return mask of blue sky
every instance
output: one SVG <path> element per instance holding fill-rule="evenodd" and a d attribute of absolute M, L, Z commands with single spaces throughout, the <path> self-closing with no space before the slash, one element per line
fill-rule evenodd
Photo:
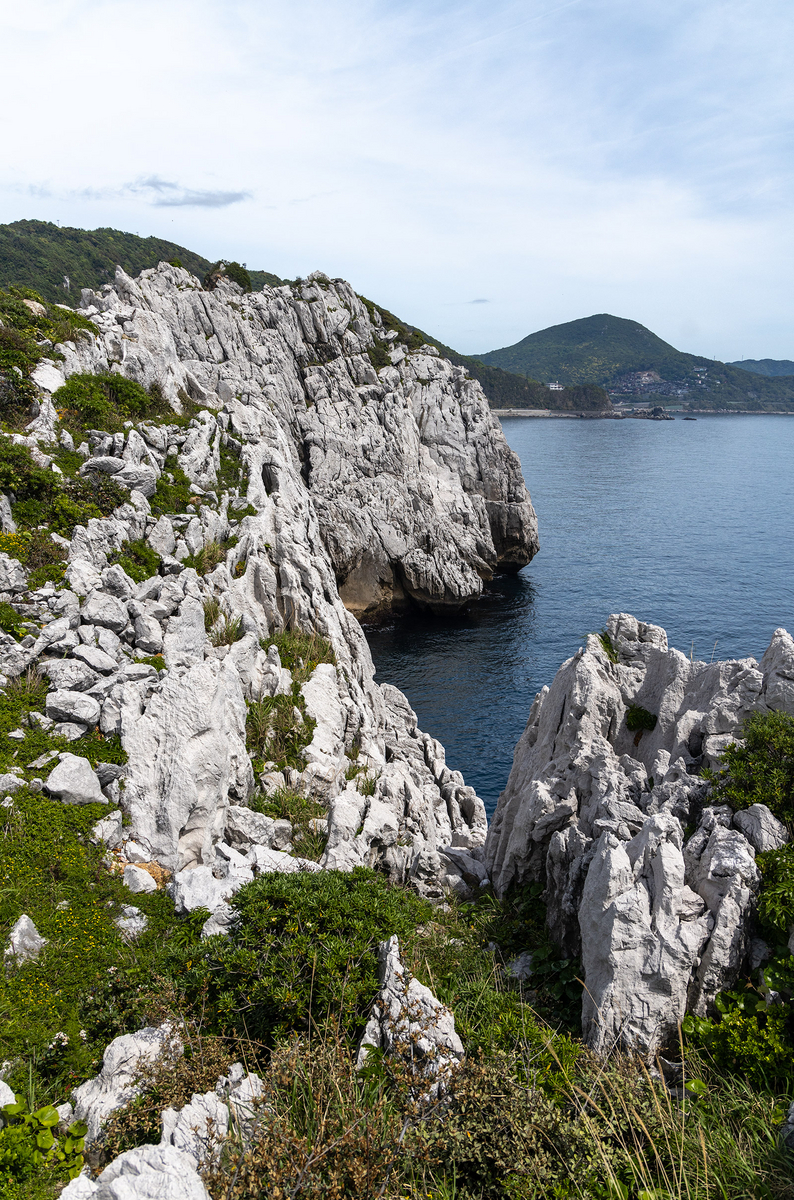
<path fill-rule="evenodd" d="M 0 222 L 31 216 L 89 228 L 105 225 L 166 237 L 211 257 L 233 257 L 290 278 L 319 267 L 465 352 L 501 347 L 548 325 L 604 311 L 639 320 L 682 349 L 718 358 L 794 357 L 794 233 L 791 219 L 794 125 L 794 5 L 780 0 L 471 0 L 467 3 L 389 0 L 29 0 L 24 4 L 0 0 L 0 95 L 5 120 L 0 178 Z"/>

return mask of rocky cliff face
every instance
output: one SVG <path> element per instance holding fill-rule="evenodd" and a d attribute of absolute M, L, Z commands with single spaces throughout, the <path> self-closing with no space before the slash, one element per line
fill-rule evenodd
<path fill-rule="evenodd" d="M 747 920 L 760 882 L 754 852 L 777 847 L 788 839 L 786 830 L 761 804 L 739 814 L 709 803 L 709 785 L 696 774 L 702 765 L 714 767 L 750 712 L 776 709 L 794 713 L 794 641 L 785 630 L 777 630 L 760 664 L 753 659 L 704 664 L 668 647 L 665 630 L 618 613 L 607 621 L 607 644 L 594 634 L 536 698 L 488 835 L 485 864 L 499 894 L 514 881 L 545 881 L 549 927 L 556 941 L 570 954 L 581 953 L 584 971 L 583 1032 L 590 1045 L 601 1052 L 621 1043 L 651 1054 L 675 1031 L 687 1008 L 704 1015 L 716 993 L 734 982 L 747 953 Z M 654 728 L 630 732 L 626 718 L 632 704 L 657 717 Z"/>
<path fill-rule="evenodd" d="M 428 345 L 411 354 L 383 329 L 377 309 L 368 309 L 347 283 L 315 273 L 302 285 L 241 295 L 233 283 L 205 293 L 187 271 L 162 265 L 133 281 L 120 272 L 114 287 L 83 295 L 87 313 L 100 329 L 99 340 L 67 354 L 67 371 L 106 370 L 111 363 L 145 386 L 156 382 L 176 404 L 180 390 L 222 414 L 215 429 L 241 446 L 259 445 L 255 467 L 269 496 L 279 491 L 285 473 L 303 481 L 345 605 L 357 614 L 411 601 L 438 610 L 456 608 L 478 596 L 495 570 L 520 570 L 538 549 L 537 523 L 516 455 L 509 449 L 478 383 Z M 214 487 L 214 476 L 206 449 L 191 458 L 195 483 Z M 265 429 L 280 428 L 280 443 L 264 449 Z M 391 364 L 376 371 L 367 352 L 375 350 Z"/>
<path fill-rule="evenodd" d="M 518 569 L 537 549 L 536 519 L 517 463 L 478 385 L 428 347 L 412 353 L 390 342 L 389 365 L 376 372 L 366 350 L 384 347 L 383 331 L 349 286 L 317 274 L 303 285 L 244 296 L 234 284 L 206 293 L 186 271 L 163 264 L 134 281 L 119 271 L 115 284 L 83 299 L 99 334 L 60 346 L 65 361 L 36 368 L 42 411 L 21 439 L 45 468 L 47 444 L 66 444 L 51 397 L 68 376 L 111 371 L 161 391 L 176 409 L 191 402 L 198 412 L 192 420 L 128 422 L 123 432 L 88 431 L 80 474 L 110 475 L 130 496 L 111 516 L 77 525 L 69 543 L 65 585 L 28 590 L 27 573 L 14 558 L 0 554 L 0 593 L 43 628 L 20 643 L 4 635 L 0 665 L 7 679 L 35 665 L 52 683 L 43 721 L 76 744 L 94 727 L 119 738 L 128 758 L 124 769 L 67 755 L 44 784 L 65 799 L 119 799 L 131 823 L 114 837 L 123 862 L 155 862 L 173 873 L 178 908 L 209 907 L 222 929 L 226 899 L 262 869 L 317 869 L 290 853 L 289 828 L 248 808 L 255 791 L 290 787 L 322 804 L 323 867 L 374 866 L 432 896 L 464 883 L 443 847 L 478 856 L 487 831 L 483 804 L 459 774 L 446 768 L 443 747 L 421 731 L 406 700 L 395 688 L 379 687 L 361 627 L 352 615 L 407 601 L 444 609 L 472 600 L 495 569 Z M 304 745 L 298 768 L 271 761 L 260 784 L 252 769 L 247 728 L 252 704 L 274 713 Z M 301 680 L 282 664 L 273 636 L 291 628 L 318 637 L 331 652 Z M 158 573 L 137 584 L 110 558 L 142 538 L 162 557 Z M 189 479 L 191 495 L 179 511 L 152 514 L 149 500 L 178 466 Z M 208 547 L 220 548 L 218 565 L 201 573 L 186 564 Z"/>

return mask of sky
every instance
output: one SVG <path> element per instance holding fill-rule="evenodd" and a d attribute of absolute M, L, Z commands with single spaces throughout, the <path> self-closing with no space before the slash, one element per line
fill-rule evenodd
<path fill-rule="evenodd" d="M 791 219 L 794 160 L 794 4 L 783 0 L 324 0 L 0 0 L 0 100 L 3 116 L 0 223 L 30 217 L 86 228 L 105 226 L 171 239 L 213 260 L 225 256 L 291 279 L 319 268 L 462 352 L 485 352 L 553 324 L 602 312 L 635 319 L 682 350 L 717 358 L 794 358 L 794 223 Z"/>

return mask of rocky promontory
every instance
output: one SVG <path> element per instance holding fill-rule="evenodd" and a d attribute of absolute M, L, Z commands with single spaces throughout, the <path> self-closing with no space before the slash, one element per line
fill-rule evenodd
<path fill-rule="evenodd" d="M 696 662 L 668 646 L 665 630 L 619 613 L 559 670 L 551 686 L 538 693 L 515 751 L 513 767 L 490 827 L 486 847 L 486 865 L 496 891 L 504 895 L 511 883 L 543 882 L 551 937 L 570 955 L 581 955 L 584 977 L 582 1030 L 588 1044 L 603 1053 L 620 1044 L 652 1056 L 674 1036 L 687 1010 L 705 1017 L 718 993 L 732 985 L 749 956 L 764 950 L 750 945 L 750 919 L 760 879 L 755 852 L 776 849 L 788 841 L 787 828 L 762 804 L 734 814 L 727 805 L 715 804 L 701 768 L 718 768 L 725 748 L 740 738 L 744 722 L 751 714 L 773 710 L 794 714 L 794 641 L 784 629 L 777 630 L 763 658 L 711 663 Z"/>

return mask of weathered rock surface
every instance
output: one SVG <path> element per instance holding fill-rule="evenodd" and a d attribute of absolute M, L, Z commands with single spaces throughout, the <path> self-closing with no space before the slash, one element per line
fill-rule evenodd
<path fill-rule="evenodd" d="M 380 943 L 378 956 L 380 989 L 360 1044 L 357 1061 L 359 1069 L 364 1065 L 371 1048 L 402 1057 L 420 1082 L 420 1090 L 427 1088 L 427 1095 L 436 1098 L 444 1092 L 449 1075 L 464 1058 L 464 1047 L 455 1030 L 454 1016 L 427 987 L 414 978 L 401 961 L 398 937 Z"/>
<path fill-rule="evenodd" d="M 102 792 L 99 778 L 86 758 L 68 753 L 62 753 L 58 764 L 46 779 L 45 787 L 50 794 L 68 804 L 107 803 L 106 798 Z"/>
<path fill-rule="evenodd" d="M 497 891 L 502 894 L 513 880 L 545 882 L 549 929 L 567 954 L 581 954 L 585 976 L 582 1029 L 589 1044 L 601 1052 L 623 1043 L 652 1055 L 676 1029 L 687 1008 L 705 1016 L 716 993 L 734 982 L 748 949 L 748 920 L 760 882 L 754 851 L 784 843 L 787 832 L 761 804 L 733 816 L 729 808 L 709 806 L 709 786 L 696 774 L 702 765 L 718 766 L 724 746 L 735 738 L 749 713 L 777 707 L 794 713 L 794 640 L 783 630 L 777 630 L 760 664 L 753 659 L 704 664 L 668 648 L 665 631 L 624 614 L 612 615 L 605 627 L 618 661 L 614 662 L 594 634 L 535 700 L 485 844 L 485 865 Z M 630 733 L 625 720 L 632 704 L 658 717 L 654 729 Z M 694 825 L 696 831 L 685 841 L 684 830 Z"/>
<path fill-rule="evenodd" d="M 20 965 L 36 959 L 46 944 L 46 939 L 41 936 L 31 918 L 26 914 L 22 914 L 10 931 L 9 940 L 4 952 L 6 959 L 10 959 Z"/>
<path fill-rule="evenodd" d="M 151 1065 L 162 1056 L 176 1056 L 182 1053 L 182 1043 L 171 1026 L 167 1024 L 158 1028 L 148 1027 L 133 1034 L 125 1034 L 113 1040 L 104 1051 L 102 1068 L 97 1076 L 81 1085 L 74 1092 L 75 1105 L 74 1118 L 87 1122 L 88 1130 L 85 1141 L 89 1144 L 100 1138 L 103 1125 L 112 1114 L 140 1093 L 141 1087 L 140 1076 L 145 1067 Z"/>

